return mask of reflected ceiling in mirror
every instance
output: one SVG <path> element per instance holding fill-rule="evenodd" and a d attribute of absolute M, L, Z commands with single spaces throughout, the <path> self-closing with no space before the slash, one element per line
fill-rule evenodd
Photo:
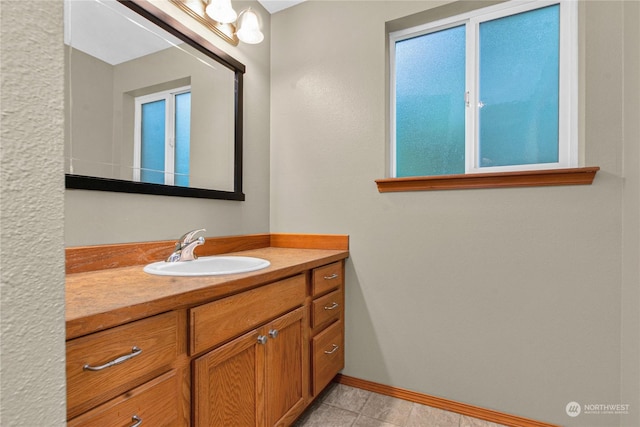
<path fill-rule="evenodd" d="M 244 66 L 214 48 L 181 24 L 144 1 L 88 0 L 65 0 L 66 109 L 65 144 L 65 167 L 68 188 L 243 200 L 242 183 L 242 78 Z"/>

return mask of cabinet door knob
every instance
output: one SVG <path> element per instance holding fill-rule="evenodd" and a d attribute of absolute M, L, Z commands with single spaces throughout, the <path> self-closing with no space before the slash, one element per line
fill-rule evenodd
<path fill-rule="evenodd" d="M 259 336 L 258 336 L 257 340 L 259 344 L 263 344 L 263 345 L 267 343 L 267 336 L 261 335 Z"/>
<path fill-rule="evenodd" d="M 88 364 L 83 365 L 83 370 L 95 371 L 99 371 L 108 368 L 122 363 L 137 356 L 142 353 L 141 349 L 135 346 L 134 346 L 131 353 L 117 358 L 103 365 L 97 366 L 91 366 Z"/>
<path fill-rule="evenodd" d="M 133 423 L 130 427 L 138 427 L 142 425 L 142 419 L 136 415 L 135 415 L 133 416 L 132 417 L 132 421 L 134 421 L 134 425 Z"/>
<path fill-rule="evenodd" d="M 271 329 L 268 334 L 269 334 L 269 337 L 274 338 L 276 338 L 277 337 L 279 332 L 278 331 L 277 329 Z"/>
<path fill-rule="evenodd" d="M 335 279 L 339 277 L 338 274 L 334 273 L 329 276 L 324 276 L 322 277 L 326 280 L 331 280 Z"/>

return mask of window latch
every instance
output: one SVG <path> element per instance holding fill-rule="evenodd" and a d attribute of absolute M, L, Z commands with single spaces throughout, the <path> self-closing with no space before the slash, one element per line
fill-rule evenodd
<path fill-rule="evenodd" d="M 466 91 L 464 96 L 465 100 L 465 104 L 467 108 L 468 107 L 470 106 L 470 95 L 469 91 Z"/>

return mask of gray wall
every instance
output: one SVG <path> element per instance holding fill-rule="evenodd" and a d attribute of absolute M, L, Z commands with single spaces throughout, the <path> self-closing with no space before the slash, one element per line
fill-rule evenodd
<path fill-rule="evenodd" d="M 245 202 L 137 195 L 76 190 L 67 190 L 65 194 L 65 246 L 71 246 L 169 239 L 175 239 L 190 229 L 206 228 L 208 236 L 260 233 L 269 231 L 269 166 L 270 68 L 270 21 L 267 13 L 257 2 L 233 2 L 237 11 L 250 5 L 263 14 L 263 29 L 266 41 L 256 46 L 243 44 L 233 47 L 214 35 L 209 30 L 195 26 L 193 22 L 169 3 L 156 2 L 157 6 L 165 8 L 199 32 L 211 42 L 244 64 L 247 70 L 244 76 L 244 182 Z"/>
<path fill-rule="evenodd" d="M 640 334 L 637 329 L 640 324 L 640 168 L 640 16 L 640 1 L 625 2 L 622 23 L 624 30 L 624 74 L 623 93 L 625 94 L 623 108 L 623 130 L 624 150 L 622 164 L 623 169 L 622 210 L 622 278 L 621 369 L 621 401 L 636 403 L 628 425 L 640 425 Z"/>
<path fill-rule="evenodd" d="M 116 161 L 113 157 L 114 110 L 113 105 L 113 67 L 109 64 L 80 51 L 65 45 L 65 69 L 67 73 L 65 77 L 65 92 L 74 96 L 65 96 L 65 171 L 70 173 L 73 165 L 72 173 L 80 175 L 89 175 L 110 178 L 119 178 L 113 170 L 112 164 Z"/>
<path fill-rule="evenodd" d="M 63 174 L 63 85 L 62 0 L 32 2 L 0 1 L 1 144 L 0 149 L 0 328 L 0 426 L 63 426 L 66 418 L 65 401 L 64 288 L 63 207 L 64 185 Z"/>
<path fill-rule="evenodd" d="M 347 270 L 347 356 L 344 374 L 514 414 L 569 426 L 639 425 L 638 324 L 638 241 L 638 72 L 638 13 L 637 2 L 583 2 L 580 6 L 580 119 L 584 164 L 601 166 L 593 186 L 472 190 L 378 194 L 373 180 L 386 177 L 386 81 L 385 22 L 438 6 L 443 2 L 310 1 L 272 16 L 271 231 L 349 233 L 352 251 Z M 585 404 L 630 403 L 630 415 L 584 415 L 574 419 L 566 416 L 565 405 L 573 400 Z"/>

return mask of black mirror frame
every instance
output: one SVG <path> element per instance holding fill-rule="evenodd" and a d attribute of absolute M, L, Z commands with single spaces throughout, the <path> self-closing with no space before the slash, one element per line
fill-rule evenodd
<path fill-rule="evenodd" d="M 245 71 L 245 66 L 169 15 L 153 6 L 149 0 L 117 0 L 122 4 L 224 66 L 235 72 L 235 105 L 234 112 L 235 116 L 234 149 L 234 191 L 228 191 L 200 188 L 184 187 L 138 182 L 116 179 L 94 177 L 81 175 L 65 174 L 65 185 L 67 189 L 78 189 L 157 195 L 244 201 L 245 197 L 242 189 L 243 167 L 243 75 Z"/>

